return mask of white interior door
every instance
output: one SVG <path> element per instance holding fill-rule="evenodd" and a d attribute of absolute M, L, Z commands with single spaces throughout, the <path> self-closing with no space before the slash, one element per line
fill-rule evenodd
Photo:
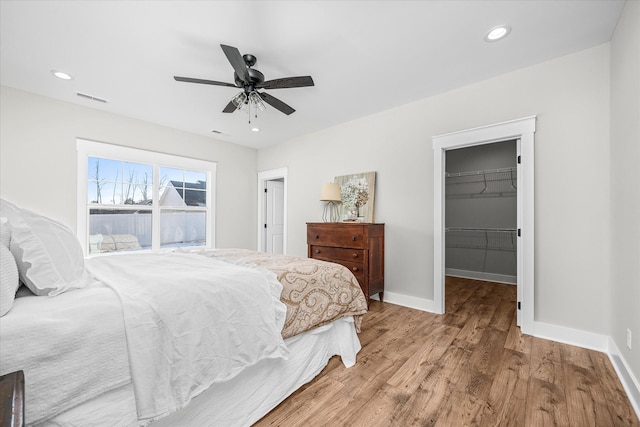
<path fill-rule="evenodd" d="M 266 190 L 265 194 L 266 200 L 265 231 L 266 235 L 265 240 L 266 245 L 265 250 L 267 253 L 280 254 L 284 254 L 284 182 L 281 180 L 271 180 L 266 182 Z"/>
<path fill-rule="evenodd" d="M 269 222 L 282 223 L 282 235 L 278 244 L 282 254 L 287 254 L 287 196 L 288 170 L 285 166 L 281 168 L 258 172 L 257 187 L 257 204 L 258 208 L 257 213 L 257 251 L 267 252 L 267 231 Z M 282 202 L 275 203 L 276 198 L 266 197 L 269 193 L 267 186 L 269 182 L 281 182 L 283 189 Z M 267 213 L 274 214 L 273 209 L 279 209 L 275 215 L 280 220 L 274 221 L 267 221 Z M 269 244 L 272 251 L 273 249 L 273 241 Z M 282 208 L 275 208 L 276 204 Z M 272 194 L 277 192 L 272 190 Z M 270 206 L 267 206 L 268 201 Z"/>
<path fill-rule="evenodd" d="M 524 191 L 520 188 L 518 188 L 517 195 L 517 236 L 516 240 L 517 260 L 517 295 L 516 318 L 518 326 L 522 326 L 522 314 L 521 305 L 524 298 L 523 286 L 524 280 L 524 259 L 523 242 L 521 238 L 521 233 L 523 221 L 524 206 L 523 199 Z M 520 183 L 524 182 L 523 171 L 521 165 L 521 139 L 518 139 L 516 143 L 517 167 L 517 179 L 518 187 L 520 187 Z"/>

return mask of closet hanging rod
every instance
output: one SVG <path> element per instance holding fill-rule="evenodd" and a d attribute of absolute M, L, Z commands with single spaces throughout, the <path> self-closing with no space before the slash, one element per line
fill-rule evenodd
<path fill-rule="evenodd" d="M 493 169 L 489 170 L 473 171 L 453 173 L 448 173 L 450 172 L 445 173 L 445 177 L 460 177 L 467 176 L 484 175 L 492 173 L 496 173 L 513 172 L 518 169 L 515 167 L 508 167 L 510 168 Z"/>

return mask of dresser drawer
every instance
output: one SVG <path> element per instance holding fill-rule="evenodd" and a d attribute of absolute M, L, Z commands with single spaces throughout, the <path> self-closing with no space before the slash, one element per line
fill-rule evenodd
<path fill-rule="evenodd" d="M 310 246 L 311 252 L 310 257 L 318 260 L 336 263 L 344 266 L 355 276 L 361 286 L 364 284 L 365 276 L 364 274 L 365 270 L 364 262 L 361 260 L 354 261 L 349 259 L 344 259 L 349 254 L 353 255 L 354 252 L 362 252 L 358 255 L 361 259 L 363 251 L 340 248 L 336 248 L 320 246 Z M 333 253 L 338 252 L 336 251 L 342 252 L 344 256 L 341 258 L 329 256 Z"/>
<path fill-rule="evenodd" d="M 358 226 L 350 226 L 346 228 L 340 233 L 336 233 L 334 228 L 330 226 L 325 226 L 321 225 L 309 225 L 307 229 L 307 245 L 332 246 L 347 248 L 364 248 L 365 246 L 364 235 L 363 228 Z"/>
<path fill-rule="evenodd" d="M 331 261 L 335 260 L 337 261 L 364 262 L 364 250 L 362 249 L 345 248 L 324 246 L 311 245 L 311 257 L 318 259 L 322 259 Z"/>

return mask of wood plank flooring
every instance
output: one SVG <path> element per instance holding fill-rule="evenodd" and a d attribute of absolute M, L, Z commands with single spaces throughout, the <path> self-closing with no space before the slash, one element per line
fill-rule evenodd
<path fill-rule="evenodd" d="M 640 426 L 639 422 L 606 354 L 520 334 L 515 324 L 516 286 L 446 277 L 446 315 L 436 315 L 391 304 L 372 301 L 369 312 L 364 318 L 360 339 L 363 347 L 353 368 L 345 369 L 338 357 L 333 358 L 319 376 L 296 392 L 258 422 L 256 426 L 604 426 Z"/>

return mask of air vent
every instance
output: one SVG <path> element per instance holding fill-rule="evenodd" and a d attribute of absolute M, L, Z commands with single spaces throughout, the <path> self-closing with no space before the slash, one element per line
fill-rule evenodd
<path fill-rule="evenodd" d="M 77 91 L 77 96 L 87 99 L 104 103 L 105 103 L 109 102 L 105 99 L 97 97 L 82 93 L 78 92 Z"/>

